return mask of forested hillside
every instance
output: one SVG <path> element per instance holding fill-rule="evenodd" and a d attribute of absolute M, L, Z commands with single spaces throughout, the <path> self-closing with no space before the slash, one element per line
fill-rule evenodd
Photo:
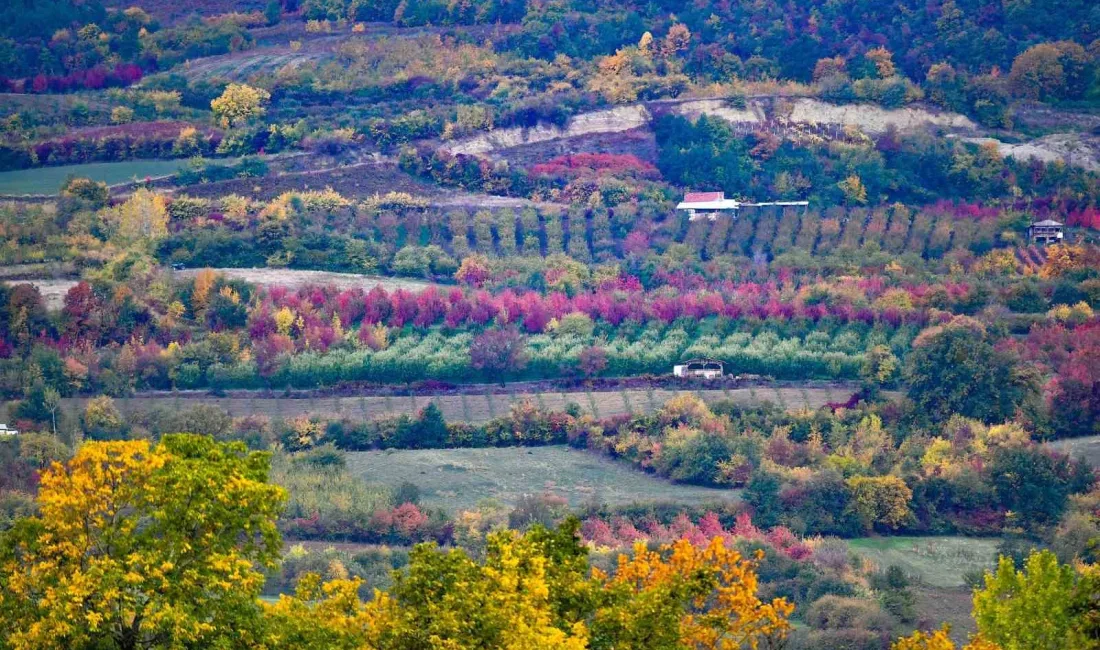
<path fill-rule="evenodd" d="M 0 630 L 0 650 L 181 648 L 350 649 L 1001 650 L 1099 649 L 1100 500 L 1100 4 L 1083 0 L 818 1 L 426 0 L 11 0 L 0 5 Z"/>

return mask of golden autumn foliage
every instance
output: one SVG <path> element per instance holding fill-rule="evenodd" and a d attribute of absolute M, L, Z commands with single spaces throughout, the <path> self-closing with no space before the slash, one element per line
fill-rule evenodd
<path fill-rule="evenodd" d="M 24 518 L 0 538 L 0 619 L 8 626 L 0 648 L 244 648 L 302 650 L 421 648 L 478 648 L 570 650 L 605 648 L 648 650 L 727 650 L 778 646 L 788 634 L 793 606 L 779 598 L 764 603 L 757 595 L 756 559 L 746 558 L 717 539 L 699 547 L 685 540 L 653 551 L 641 543 L 608 574 L 591 568 L 574 518 L 553 531 L 537 526 L 522 534 L 508 529 L 487 534 L 483 560 L 458 549 L 440 550 L 425 543 L 412 550 L 408 567 L 395 575 L 393 590 L 362 601 L 360 580 L 348 578 L 344 566 L 330 567 L 328 583 L 311 574 L 300 580 L 295 593 L 268 605 L 258 600 L 264 578 L 257 568 L 275 566 L 283 546 L 275 524 L 286 491 L 268 483 L 269 457 L 237 443 L 219 443 L 208 437 L 175 433 L 154 446 L 146 440 L 86 443 L 65 466 L 55 463 L 42 477 L 38 516 Z"/>
<path fill-rule="evenodd" d="M 127 201 L 115 207 L 105 209 L 102 214 L 103 220 L 113 239 L 127 245 L 135 242 L 156 240 L 166 235 L 169 218 L 164 197 L 149 190 L 143 188 L 135 191 Z"/>
<path fill-rule="evenodd" d="M 949 636 L 950 628 L 946 624 L 943 628 L 930 632 L 916 632 L 910 636 L 901 638 L 891 646 L 892 650 L 956 650 L 956 646 Z M 979 637 L 964 646 L 959 650 L 1000 650 L 1000 646 Z"/>
<path fill-rule="evenodd" d="M 891 528 L 897 528 L 911 516 L 910 505 L 912 498 L 912 491 L 901 478 L 894 476 L 884 476 L 878 477 L 856 476 L 845 481 L 852 495 L 852 507 L 868 529 L 875 525 L 881 525 Z"/>
<path fill-rule="evenodd" d="M 40 515 L 20 520 L 0 542 L 0 617 L 6 628 L 5 646 L 17 650 L 47 648 L 241 647 L 253 644 L 259 620 L 257 598 L 264 579 L 257 566 L 274 566 L 282 546 L 274 521 L 285 497 L 283 489 L 267 483 L 268 454 L 248 451 L 242 443 L 220 444 L 207 437 L 176 433 L 154 446 L 146 441 L 93 442 L 83 445 L 66 465 L 55 464 L 42 475 L 38 500 Z"/>
<path fill-rule="evenodd" d="M 489 534 L 484 562 L 478 562 L 459 550 L 442 551 L 424 544 L 412 550 L 408 570 L 398 575 L 391 594 L 378 593 L 366 604 L 358 599 L 359 581 L 337 580 L 322 584 L 316 575 L 303 580 L 294 596 L 285 596 L 267 608 L 269 626 L 267 647 L 320 648 L 477 648 L 581 650 L 585 648 L 726 650 L 767 647 L 782 642 L 790 629 L 787 619 L 794 607 L 781 598 L 765 603 L 758 599 L 755 564 L 716 539 L 703 548 L 682 541 L 653 552 L 640 543 L 631 556 L 622 555 L 612 575 L 589 569 L 585 547 L 578 543 L 576 520 L 571 520 L 554 532 L 538 527 L 522 535 L 512 530 Z"/>
<path fill-rule="evenodd" d="M 209 268 L 205 268 L 198 271 L 194 279 L 192 295 L 192 302 L 197 313 L 204 313 L 211 297 L 210 293 L 214 286 L 217 280 L 217 276 L 216 272 Z"/>
<path fill-rule="evenodd" d="M 262 116 L 265 111 L 264 104 L 270 100 L 270 94 L 265 90 L 242 84 L 229 84 L 222 95 L 211 101 L 211 108 L 220 124 L 226 127 L 235 126 L 256 117 Z"/>
<path fill-rule="evenodd" d="M 758 581 L 754 564 L 735 550 L 726 548 L 722 540 L 716 537 L 705 547 L 696 546 L 682 539 L 658 552 L 648 550 L 643 542 L 636 543 L 631 557 L 620 555 L 614 575 L 608 577 L 596 571 L 596 578 L 604 583 L 603 589 L 608 592 L 625 591 L 622 604 L 596 615 L 622 632 L 620 639 L 634 640 L 638 645 L 628 644 L 623 647 L 685 647 L 712 650 L 729 650 L 760 647 L 762 640 L 784 639 L 791 628 L 787 619 L 795 607 L 781 597 L 765 603 L 756 596 Z M 680 639 L 668 638 L 667 645 L 645 645 L 653 633 L 651 614 L 668 606 L 669 600 L 679 603 L 680 609 L 672 615 L 680 620 L 667 631 Z"/>
<path fill-rule="evenodd" d="M 865 204 L 868 198 L 866 189 L 861 179 L 858 175 L 853 174 L 836 184 L 844 194 L 846 201 L 850 204 Z"/>
<path fill-rule="evenodd" d="M 1082 245 L 1056 244 L 1046 247 L 1047 257 L 1039 271 L 1041 278 L 1057 278 L 1077 270 L 1093 266 L 1099 262 L 1100 258 L 1095 249 Z"/>

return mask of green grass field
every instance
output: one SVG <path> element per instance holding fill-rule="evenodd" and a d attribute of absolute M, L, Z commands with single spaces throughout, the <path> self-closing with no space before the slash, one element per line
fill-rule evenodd
<path fill-rule="evenodd" d="M 511 505 L 524 494 L 541 494 L 547 492 L 566 498 L 572 507 L 594 502 L 616 505 L 639 502 L 677 502 L 691 505 L 739 499 L 739 491 L 677 485 L 596 455 L 562 446 L 547 447 L 434 450 L 392 450 L 377 452 L 356 452 L 347 454 L 349 469 L 367 482 L 395 485 L 408 481 L 419 487 L 423 503 L 455 512 L 473 508 L 480 500 L 492 498 Z"/>
<path fill-rule="evenodd" d="M 57 193 L 62 183 L 71 175 L 86 177 L 112 185 L 127 182 L 132 180 L 173 174 L 189 163 L 185 158 L 176 160 L 146 160 L 119 162 L 93 163 L 21 170 L 0 173 L 0 195 L 44 194 L 51 195 Z"/>
<path fill-rule="evenodd" d="M 911 577 L 919 580 L 930 587 L 949 588 L 964 586 L 964 575 L 969 571 L 991 569 L 995 566 L 999 540 L 995 538 L 942 537 L 881 537 L 853 539 L 848 542 L 851 550 L 884 570 L 891 565 L 898 565 Z"/>

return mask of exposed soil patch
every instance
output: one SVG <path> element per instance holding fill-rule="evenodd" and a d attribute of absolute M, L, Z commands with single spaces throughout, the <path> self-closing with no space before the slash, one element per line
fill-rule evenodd
<path fill-rule="evenodd" d="M 1083 111 L 1056 109 L 1041 105 L 1027 105 L 1017 107 L 1014 121 L 1019 128 L 1034 131 L 1090 131 L 1100 128 L 1100 111 Z"/>
<path fill-rule="evenodd" d="M 517 146 L 498 153 L 500 158 L 508 161 L 511 165 L 524 168 L 560 156 L 584 153 L 619 154 L 630 154 L 646 161 L 655 162 L 657 158 L 657 147 L 654 135 L 648 128 L 644 127 L 621 132 L 592 134 L 577 137 L 560 139 Z"/>
<path fill-rule="evenodd" d="M 189 0 L 185 2 L 180 2 L 169 0 L 143 0 L 140 7 L 154 17 L 166 22 L 170 22 L 196 14 L 207 17 L 233 12 L 247 13 L 253 11 L 263 11 L 267 3 L 266 0 Z M 132 0 L 104 0 L 104 7 L 122 10 L 134 5 Z"/>
<path fill-rule="evenodd" d="M 1025 161 L 1033 158 L 1045 162 L 1061 161 L 1093 171 L 1100 171 L 1100 136 L 1093 136 L 1077 133 L 1057 133 L 1019 144 L 1006 143 L 994 138 L 965 138 L 966 141 L 978 144 L 994 144 L 1002 155 Z"/>
<path fill-rule="evenodd" d="M 30 284 L 37 287 L 48 310 L 60 310 L 64 305 L 64 299 L 69 290 L 77 284 L 78 280 L 58 279 L 28 279 L 24 280 L 2 280 L 5 285 Z"/>
<path fill-rule="evenodd" d="M 1085 437 L 1058 440 L 1047 443 L 1051 448 L 1076 458 L 1081 458 L 1096 467 L 1100 467 L 1100 436 L 1089 436 Z"/>
<path fill-rule="evenodd" d="M 428 287 L 429 283 L 415 280 L 366 275 L 309 270 L 262 268 L 216 268 L 212 271 L 231 280 L 239 280 L 263 286 L 283 286 L 295 289 L 305 286 L 321 285 L 326 286 L 333 286 L 341 290 L 356 288 L 368 290 L 380 285 L 389 292 L 399 288 L 418 291 Z M 200 269 L 186 269 L 174 272 L 178 277 L 193 278 Z"/>

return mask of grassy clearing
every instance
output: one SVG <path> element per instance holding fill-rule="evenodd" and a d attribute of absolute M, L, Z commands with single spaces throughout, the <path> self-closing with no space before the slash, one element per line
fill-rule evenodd
<path fill-rule="evenodd" d="M 1100 467 L 1100 436 L 1089 436 L 1085 437 L 1059 440 L 1049 443 L 1049 446 L 1061 452 L 1066 453 L 1075 458 L 1082 458 L 1091 465 Z"/>
<path fill-rule="evenodd" d="M 964 576 L 969 571 L 994 568 L 999 540 L 995 538 L 944 537 L 878 537 L 853 539 L 848 542 L 852 551 L 883 569 L 891 565 L 898 565 L 909 575 L 931 588 L 958 588 L 965 585 Z"/>
<path fill-rule="evenodd" d="M 548 492 L 566 498 L 572 507 L 594 502 L 614 505 L 655 501 L 697 504 L 739 499 L 739 491 L 677 485 L 592 454 L 562 446 L 549 447 L 436 450 L 413 450 L 348 453 L 348 468 L 368 482 L 396 485 L 408 480 L 420 489 L 423 503 L 456 511 L 473 508 L 481 500 L 490 498 L 513 505 L 522 495 Z"/>
<path fill-rule="evenodd" d="M 144 160 L 120 162 L 106 162 L 38 168 L 4 172 L 0 173 L 0 194 L 7 195 L 39 194 L 52 195 L 58 192 L 62 184 L 70 175 L 85 177 L 112 185 L 150 177 L 155 177 L 173 174 L 189 163 L 185 158 L 176 160 Z"/>

